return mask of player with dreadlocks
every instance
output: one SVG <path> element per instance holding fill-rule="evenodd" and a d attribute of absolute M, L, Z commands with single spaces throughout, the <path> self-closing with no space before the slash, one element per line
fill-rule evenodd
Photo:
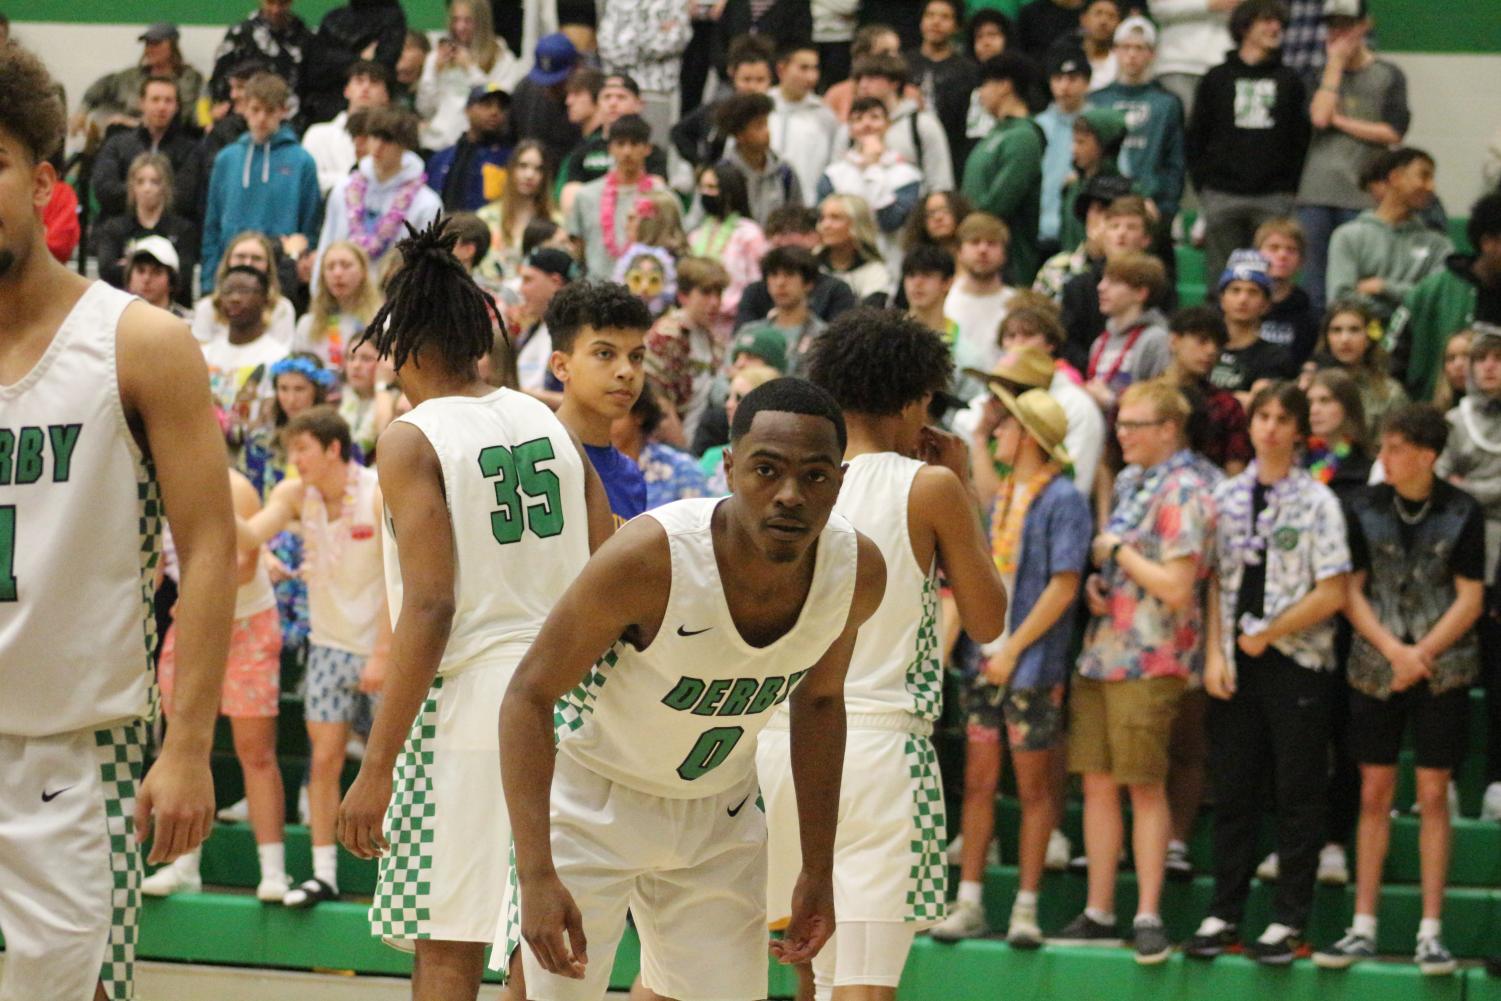
<path fill-rule="evenodd" d="M 501 699 L 514 670 L 551 608 L 614 526 L 605 493 L 580 444 L 545 405 L 519 392 L 483 383 L 476 365 L 492 347 L 494 303 L 451 254 L 456 238 L 442 219 L 399 244 L 404 265 L 364 335 L 393 366 L 414 409 L 391 424 L 380 438 L 376 462 L 386 509 L 384 549 L 389 602 L 395 620 L 384 693 L 360 772 L 341 805 L 337 829 L 343 845 L 361 858 L 379 858 L 379 881 L 370 913 L 372 932 L 393 946 L 416 951 L 411 995 L 420 1001 L 475 997 L 505 891 L 510 827 L 501 792 L 497 722 Z"/>

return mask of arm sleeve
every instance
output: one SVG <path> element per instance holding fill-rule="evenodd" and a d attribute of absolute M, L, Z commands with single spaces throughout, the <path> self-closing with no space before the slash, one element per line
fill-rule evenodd
<path fill-rule="evenodd" d="M 682 158 L 690 164 L 699 162 L 698 150 L 705 137 L 713 105 L 705 105 L 682 119 L 671 127 L 669 134 L 670 143 Z"/>
<path fill-rule="evenodd" d="M 1401 305 L 1413 291 L 1422 278 L 1416 281 L 1400 280 L 1389 280 L 1381 298 L 1395 305 Z M 1444 261 L 1454 250 L 1452 242 L 1445 236 L 1440 236 L 1435 240 L 1434 253 L 1430 259 L 1437 262 L 1437 268 L 1442 270 Z"/>
<path fill-rule="evenodd" d="M 117 288 L 124 288 L 124 270 L 120 262 L 124 250 L 125 242 L 122 232 L 115 226 L 108 222 L 96 228 L 95 251 L 100 279 Z"/>
<path fill-rule="evenodd" d="M 1450 569 L 1453 575 L 1471 580 L 1485 581 L 1485 544 L 1484 517 L 1479 505 L 1472 506 L 1458 536 L 1457 542 L 1452 554 Z"/>
<path fill-rule="evenodd" d="M 1411 113 L 1408 101 L 1407 81 L 1401 69 L 1393 65 L 1391 69 L 1392 75 L 1390 85 L 1385 95 L 1381 111 L 1381 120 L 1388 124 L 1400 135 L 1405 135 L 1411 123 Z"/>
<path fill-rule="evenodd" d="M 1187 169 L 1196 188 L 1202 187 L 1202 177 L 1205 165 L 1205 148 L 1210 126 L 1210 116 L 1209 105 L 1212 100 L 1213 69 L 1196 84 L 1192 111 L 1185 125 L 1184 140 L 1184 150 Z"/>
<path fill-rule="evenodd" d="M 1093 537 L 1093 525 L 1088 506 L 1081 493 L 1076 489 L 1058 493 L 1058 502 L 1053 506 L 1049 520 L 1048 549 L 1048 561 L 1049 576 L 1064 572 L 1082 573 L 1086 566 Z"/>
<path fill-rule="evenodd" d="M 117 140 L 129 137 L 123 134 L 115 140 L 105 142 L 95 160 L 90 176 L 90 185 L 99 204 L 101 216 L 112 216 L 124 213 L 126 202 L 126 174 L 129 164 L 122 164 L 121 143 Z"/>
<path fill-rule="evenodd" d="M 986 188 L 982 209 L 1003 219 L 1011 218 L 1031 189 L 1034 178 L 1041 170 L 1041 148 L 1035 137 L 1019 138 L 1014 141 L 1005 142 L 1001 149 L 998 167 Z"/>
<path fill-rule="evenodd" d="M 947 135 L 936 118 L 931 114 L 918 112 L 917 126 L 922 132 L 924 152 L 921 168 L 930 191 L 946 191 L 954 189 L 953 165 Z"/>
<path fill-rule="evenodd" d="M 1144 381 L 1152 379 L 1166 371 L 1172 360 L 1168 336 L 1160 330 L 1154 331 L 1143 339 L 1132 371 L 1133 381 Z"/>
<path fill-rule="evenodd" d="M 893 191 L 894 198 L 889 204 L 876 212 L 878 226 L 883 232 L 890 233 L 900 230 L 919 201 L 920 184 L 919 180 L 913 180 Z"/>

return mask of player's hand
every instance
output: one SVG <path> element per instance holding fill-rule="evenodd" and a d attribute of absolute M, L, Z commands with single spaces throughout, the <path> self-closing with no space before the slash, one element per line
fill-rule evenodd
<path fill-rule="evenodd" d="M 831 875 L 813 876 L 805 868 L 799 875 L 792 897 L 791 917 L 782 939 L 770 943 L 770 952 L 784 965 L 796 965 L 811 961 L 831 938 L 835 928 L 832 881 Z"/>
<path fill-rule="evenodd" d="M 361 859 L 371 859 L 383 856 L 390 848 L 382 830 L 382 824 L 393 792 L 390 773 L 378 776 L 363 766 L 340 805 L 336 820 L 336 839 L 349 851 Z"/>
<path fill-rule="evenodd" d="M 166 863 L 198 847 L 208 835 L 212 825 L 215 804 L 212 775 L 207 754 L 189 755 L 166 749 L 149 770 L 139 787 L 136 795 L 135 824 L 137 841 L 143 844 L 149 832 L 152 836 L 152 848 L 147 860 L 152 864 Z"/>
<path fill-rule="evenodd" d="M 581 912 L 559 877 L 554 873 L 549 876 L 527 881 L 521 888 L 521 934 L 544 969 L 553 974 L 574 979 L 583 979 L 587 963 L 587 943 L 583 929 Z"/>
<path fill-rule="evenodd" d="M 970 478 L 969 463 L 969 448 L 962 438 L 948 431 L 930 426 L 924 426 L 919 433 L 919 458 L 926 463 L 947 468 L 956 474 L 963 482 Z"/>

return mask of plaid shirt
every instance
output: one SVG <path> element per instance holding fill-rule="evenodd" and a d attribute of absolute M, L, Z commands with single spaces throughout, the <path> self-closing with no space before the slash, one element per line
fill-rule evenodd
<path fill-rule="evenodd" d="M 1214 386 L 1202 380 L 1196 388 L 1199 392 L 1193 399 L 1194 407 L 1190 419 L 1191 446 L 1222 471 L 1230 461 L 1246 465 L 1254 455 L 1248 432 L 1248 420 L 1244 409 L 1233 393 Z"/>
<path fill-rule="evenodd" d="M 1316 80 L 1321 73 L 1326 60 L 1325 43 L 1327 33 L 1323 18 L 1324 0 L 1292 0 L 1289 4 L 1291 16 L 1283 37 L 1282 60 L 1285 65 L 1299 72 L 1306 80 Z"/>

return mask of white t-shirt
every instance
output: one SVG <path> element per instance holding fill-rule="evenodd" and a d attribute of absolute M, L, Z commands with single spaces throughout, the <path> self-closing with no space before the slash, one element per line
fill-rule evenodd
<path fill-rule="evenodd" d="M 233 408 L 234 400 L 249 379 L 258 379 L 258 386 L 254 393 L 257 399 L 269 399 L 273 392 L 269 370 L 270 366 L 288 355 L 288 346 L 267 333 L 246 344 L 232 344 L 225 334 L 201 345 L 209 372 L 211 392 L 216 403 L 228 410 Z"/>
<path fill-rule="evenodd" d="M 976 296 L 964 288 L 962 279 L 954 283 L 945 301 L 944 313 L 959 326 L 954 350 L 955 371 L 971 368 L 989 371 L 1000 358 L 999 327 L 1007 312 L 1007 305 L 1015 291 L 1003 285 L 997 291 Z M 960 377 L 961 395 L 967 398 L 984 389 L 974 380 L 965 380 Z"/>

